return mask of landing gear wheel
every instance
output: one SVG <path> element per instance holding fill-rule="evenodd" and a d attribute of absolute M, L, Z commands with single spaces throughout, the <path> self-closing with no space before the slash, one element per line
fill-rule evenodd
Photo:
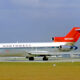
<path fill-rule="evenodd" d="M 43 58 L 43 61 L 47 61 L 48 59 L 45 55 Z"/>
<path fill-rule="evenodd" d="M 32 61 L 34 60 L 34 57 L 29 57 L 29 60 Z"/>

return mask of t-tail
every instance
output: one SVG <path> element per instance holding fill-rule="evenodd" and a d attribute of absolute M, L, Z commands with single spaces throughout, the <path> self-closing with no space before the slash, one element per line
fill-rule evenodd
<path fill-rule="evenodd" d="M 66 36 L 62 37 L 54 37 L 51 39 L 55 42 L 66 42 L 66 44 L 71 46 L 74 45 L 75 42 L 77 42 L 80 36 L 80 27 L 73 27 L 72 29 Z"/>

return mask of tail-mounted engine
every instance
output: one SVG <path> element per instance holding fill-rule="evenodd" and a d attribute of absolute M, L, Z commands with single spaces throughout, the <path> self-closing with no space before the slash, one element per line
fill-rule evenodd
<path fill-rule="evenodd" d="M 68 51 L 73 50 L 77 50 L 79 48 L 76 46 L 66 46 L 68 45 L 64 46 L 63 45 L 59 47 L 59 50 L 62 51 Z"/>

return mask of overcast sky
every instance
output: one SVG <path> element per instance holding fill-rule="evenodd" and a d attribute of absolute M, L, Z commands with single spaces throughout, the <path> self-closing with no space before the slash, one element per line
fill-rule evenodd
<path fill-rule="evenodd" d="M 37 41 L 38 42 L 47 41 L 51 41 L 51 38 L 54 36 L 64 36 L 73 28 L 71 27 L 77 26 L 75 27 L 80 26 L 80 0 L 0 0 L 0 42 L 18 42 L 16 41 L 23 42 L 33 42 Z"/>

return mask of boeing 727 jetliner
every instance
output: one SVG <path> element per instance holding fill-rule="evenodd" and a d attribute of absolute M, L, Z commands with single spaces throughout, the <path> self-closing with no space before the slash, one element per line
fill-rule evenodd
<path fill-rule="evenodd" d="M 55 51 L 57 51 L 62 52 L 67 51 L 65 52 L 78 49 L 78 47 L 74 45 L 75 41 L 76 43 L 80 36 L 80 27 L 73 27 L 73 28 L 66 36 L 62 37 L 53 37 L 52 40 L 54 41 L 50 42 L 46 42 L 40 43 L 41 42 L 33 43 L 0 43 L 0 56 L 25 56 L 25 57 L 30 59 L 28 60 L 34 60 L 34 57 L 38 56 L 42 56 L 43 58 L 43 60 L 48 60 L 48 57 L 46 56 L 52 56 L 53 55 Z"/>

